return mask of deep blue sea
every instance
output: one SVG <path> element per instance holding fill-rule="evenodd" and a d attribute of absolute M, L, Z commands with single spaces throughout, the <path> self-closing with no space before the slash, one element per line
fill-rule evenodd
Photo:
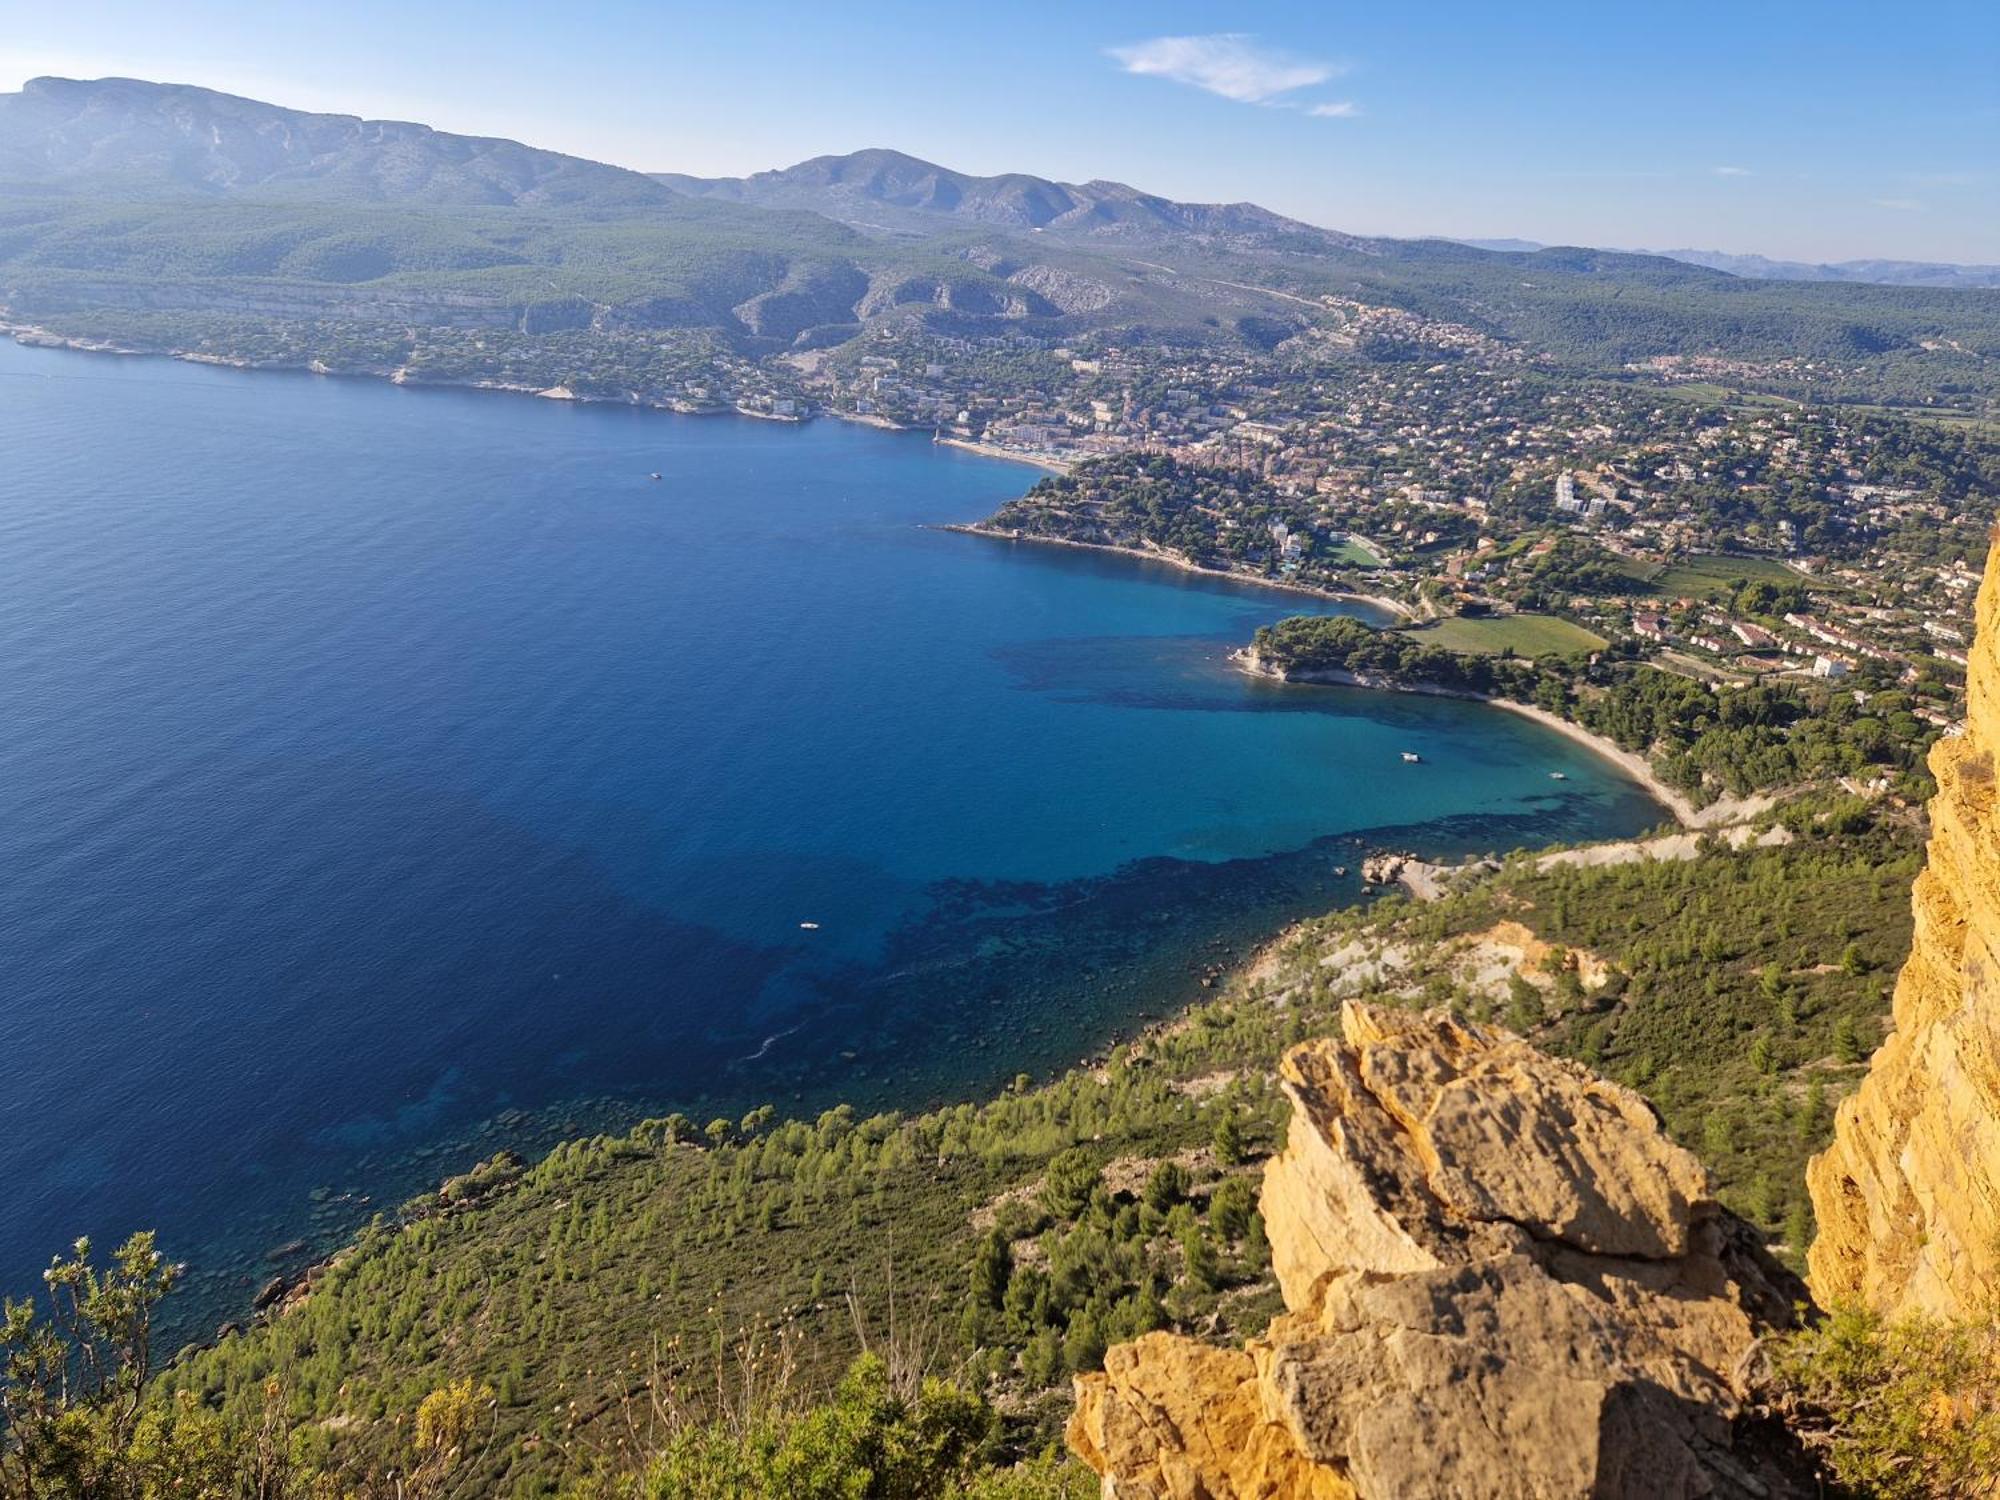
<path fill-rule="evenodd" d="M 0 346 L 0 1287 L 21 1291 L 69 1239 L 151 1226 L 194 1270 L 196 1308 L 236 1307 L 295 1237 L 323 1247 L 370 1213 L 493 1150 L 658 1112 L 928 1104 L 1062 1065 L 1199 994 L 1199 975 L 1298 916 L 1357 899 L 1360 849 L 1383 842 L 1444 853 L 1629 833 L 1661 810 L 1604 764 L 1542 728 L 1480 705 L 1248 681 L 1224 659 L 1256 626 L 1312 601 L 1095 554 L 926 529 L 982 516 L 1033 481 L 1033 471 L 834 421 L 799 427 Z"/>

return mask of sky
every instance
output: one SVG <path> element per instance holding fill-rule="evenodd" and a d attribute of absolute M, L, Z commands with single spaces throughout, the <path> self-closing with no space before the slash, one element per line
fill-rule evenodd
<path fill-rule="evenodd" d="M 888 146 L 969 172 L 1024 171 L 1071 181 L 1108 177 L 1183 200 L 1256 202 L 1317 224 L 1358 233 L 1519 239 L 1628 248 L 1701 248 L 1820 262 L 1867 257 L 2000 263 L 2000 2 L 1935 0 L 1928 4 L 1574 0 L 1406 0 L 1368 5 L 1013 0 L 1006 4 L 811 3 L 549 0 L 311 0 L 0 0 L 0 91 L 39 74 L 133 76 L 204 85 L 304 108 L 422 121 L 442 129 L 507 137 L 641 169 L 731 176 L 861 147 Z"/>

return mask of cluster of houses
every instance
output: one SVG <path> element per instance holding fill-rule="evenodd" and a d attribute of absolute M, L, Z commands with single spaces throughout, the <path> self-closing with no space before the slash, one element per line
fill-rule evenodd
<path fill-rule="evenodd" d="M 1962 669 L 1964 633 L 1977 576 L 1962 559 L 1941 569 L 1845 565 L 1819 551 L 1824 533 L 1804 534 L 1786 495 L 1819 495 L 1839 527 L 1879 533 L 1944 517 L 1936 498 L 1871 478 L 1867 435 L 1843 423 L 1806 433 L 1794 411 L 1725 412 L 1636 390 L 1551 381 L 1529 360 L 1473 331 L 1406 313 L 1327 298 L 1323 317 L 1271 355 L 1245 349 L 1129 346 L 1095 334 L 1059 343 L 1022 335 L 975 340 L 886 328 L 806 372 L 810 396 L 831 408 L 1062 463 L 1137 451 L 1250 477 L 1287 502 L 1287 519 L 1269 524 L 1270 546 L 1254 549 L 1275 574 L 1329 583 L 1375 554 L 1369 590 L 1455 599 L 1460 606 L 1505 608 L 1508 588 L 1567 532 L 1640 571 L 1677 557 L 1736 549 L 1791 561 L 1814 590 L 1814 608 L 1760 623 L 1694 600 L 1637 609 L 1618 597 L 1576 599 L 1579 617 L 1727 673 L 1846 677 L 1873 661 L 1910 680 L 1940 663 Z M 1404 352 L 1393 360 L 1353 360 L 1351 351 L 1389 340 Z M 1729 373 L 1685 361 L 1666 373 L 1680 379 Z M 1334 548 L 1347 538 L 1368 538 L 1362 557 Z"/>

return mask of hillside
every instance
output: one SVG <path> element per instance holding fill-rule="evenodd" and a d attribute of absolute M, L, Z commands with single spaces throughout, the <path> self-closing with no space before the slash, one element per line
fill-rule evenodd
<path fill-rule="evenodd" d="M 262 1407 L 265 1380 L 281 1370 L 286 1409 L 319 1423 L 330 1453 L 383 1460 L 400 1438 L 385 1420 L 451 1379 L 484 1381 L 499 1399 L 480 1485 L 524 1496 L 615 1453 L 630 1408 L 667 1388 L 699 1406 L 749 1350 L 787 1363 L 801 1389 L 823 1392 L 858 1344 L 850 1292 L 878 1340 L 892 1321 L 1007 1414 L 1002 1453 L 1032 1452 L 1056 1431 L 1070 1370 L 1094 1368 L 1105 1343 L 1162 1327 L 1248 1338 L 1279 1308 L 1249 1175 L 1277 1145 L 1285 1107 L 1272 1075 L 1284 1047 L 1335 1028 L 1342 1003 L 1357 995 L 1495 1020 L 1643 1090 L 1715 1173 L 1724 1198 L 1795 1258 L 1812 1235 L 1800 1172 L 1879 1031 L 1885 978 L 1906 951 L 1914 845 L 1907 831 L 1834 832 L 1809 806 L 1792 814 L 1811 840 L 1690 861 L 1584 867 L 1530 858 L 1430 906 L 1391 902 L 1305 924 L 1188 1017 L 1051 1082 L 921 1117 L 783 1119 L 761 1112 L 741 1122 L 660 1121 L 620 1138 L 571 1144 L 532 1168 L 495 1161 L 372 1229 L 263 1324 L 180 1362 L 167 1381 L 245 1417 Z"/>

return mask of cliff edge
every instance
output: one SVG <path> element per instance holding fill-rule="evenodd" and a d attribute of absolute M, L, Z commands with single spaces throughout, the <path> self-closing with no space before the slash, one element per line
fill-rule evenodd
<path fill-rule="evenodd" d="M 1892 1033 L 1876 1054 L 1861 1088 L 1839 1107 L 1833 1145 L 1810 1164 L 1807 1178 L 1820 1230 L 1809 1256 L 1811 1284 L 1821 1301 L 1856 1300 L 1886 1315 L 1970 1316 L 2000 1301 L 2000 807 L 1996 807 L 1994 756 L 2000 745 L 2000 543 L 1995 543 L 1978 599 L 1964 732 L 1938 741 L 1929 758 L 1937 782 L 1926 868 L 1914 883 L 1914 944 L 1894 992 Z"/>
<path fill-rule="evenodd" d="M 1240 1351 L 1162 1332 L 1110 1350 L 1102 1373 L 1080 1377 L 1070 1445 L 1102 1478 L 1107 1500 L 1411 1500 L 1532 1495 L 1778 1497 L 1813 1493 L 1795 1448 L 1748 1405 L 1743 1368 L 1761 1332 L 1785 1324 L 1804 1289 L 1760 1252 L 1754 1233 L 1720 1209 L 1698 1162 L 1667 1139 L 1642 1098 L 1504 1033 L 1450 1018 L 1348 1004 L 1340 1038 L 1301 1045 L 1284 1058 L 1280 1077 L 1294 1109 L 1286 1150 L 1268 1166 L 1261 1200 L 1287 1313 Z"/>

